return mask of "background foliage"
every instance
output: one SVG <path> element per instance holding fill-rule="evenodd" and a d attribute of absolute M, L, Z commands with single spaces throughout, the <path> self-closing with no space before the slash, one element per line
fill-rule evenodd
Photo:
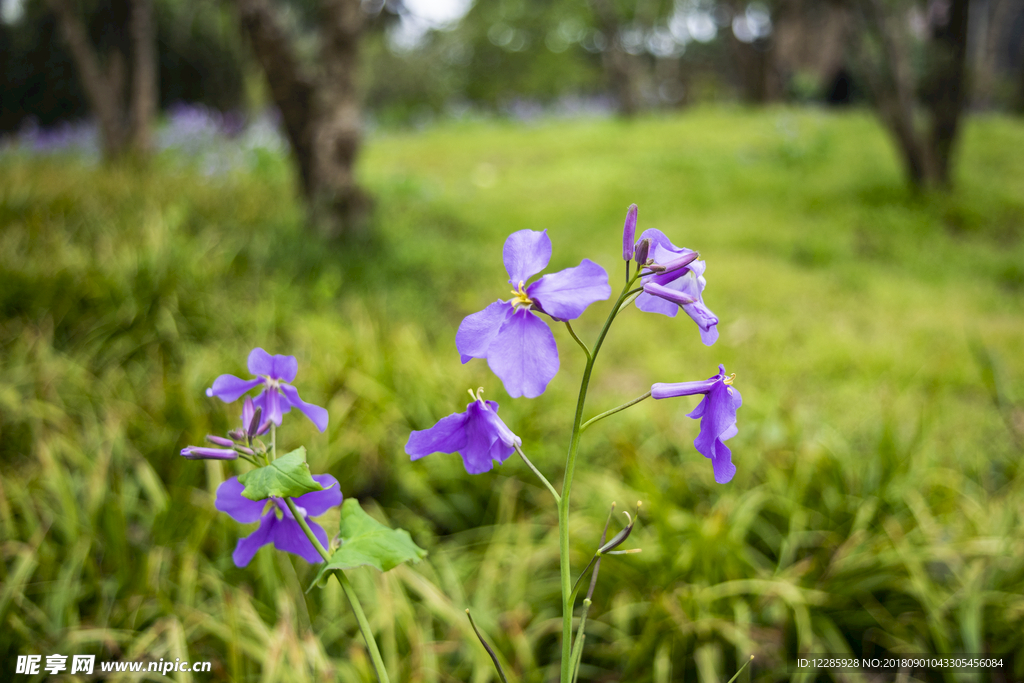
<path fill-rule="evenodd" d="M 594 413 L 644 392 L 652 382 L 709 377 L 723 361 L 745 397 L 733 450 L 739 473 L 729 486 L 715 485 L 709 464 L 690 446 L 697 430 L 687 400 L 644 403 L 587 431 L 574 503 L 574 554 L 577 571 L 596 545 L 609 503 L 645 502 L 631 543 L 644 552 L 604 561 L 580 680 L 723 681 L 752 653 L 759 657 L 741 680 L 834 680 L 828 672 L 795 674 L 787 666 L 799 653 L 1010 653 L 1024 651 L 1019 625 L 1024 617 L 1024 476 L 1019 468 L 1024 427 L 1024 255 L 1021 122 L 991 115 L 969 121 L 955 194 L 909 194 L 880 131 L 867 114 L 773 109 L 755 112 L 720 107 L 637 121 L 451 122 L 417 133 L 380 130 L 369 141 L 362 177 L 378 198 L 374 238 L 363 244 L 324 243 L 306 232 L 283 155 L 263 149 L 251 164 L 212 173 L 172 149 L 160 154 L 151 173 L 11 150 L 0 157 L 0 470 L 0 662 L 28 653 L 97 653 L 98 659 L 175 658 L 213 661 L 212 680 L 372 680 L 355 624 L 335 582 L 303 599 L 314 570 L 300 559 L 263 549 L 247 569 L 234 568 L 229 553 L 246 529 L 213 510 L 213 492 L 234 465 L 184 461 L 177 450 L 235 426 L 238 410 L 202 394 L 221 372 L 240 374 L 252 346 L 298 356 L 301 395 L 331 411 L 327 434 L 296 418 L 278 433 L 285 448 L 306 445 L 313 471 L 332 473 L 376 517 L 407 528 L 430 555 L 414 568 L 352 571 L 396 681 L 496 680 L 462 613 L 469 606 L 513 672 L 528 682 L 555 676 L 559 612 L 555 515 L 547 494 L 515 459 L 486 475 L 466 476 L 457 456 L 435 455 L 412 465 L 401 450 L 409 433 L 465 406 L 465 388 L 483 386 L 548 477 L 558 480 L 581 361 L 564 331 L 556 330 L 563 368 L 543 398 L 511 401 L 481 362 L 459 365 L 453 335 L 461 318 L 507 290 L 499 253 L 505 235 L 521 228 L 549 230 L 556 269 L 591 257 L 619 278 L 620 225 L 629 202 L 640 204 L 640 228 L 658 227 L 708 260 L 706 303 L 722 318 L 720 343 L 703 348 L 691 322 L 628 312 L 610 336 L 591 393 Z M 1020 680 L 1020 657 L 1001 673 L 922 680 Z M 597 305 L 577 330 L 592 339 L 605 312 Z"/>

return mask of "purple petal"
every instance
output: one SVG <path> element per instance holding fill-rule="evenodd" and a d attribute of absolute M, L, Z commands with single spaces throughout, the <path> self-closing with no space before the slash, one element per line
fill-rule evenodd
<path fill-rule="evenodd" d="M 299 396 L 297 390 L 292 386 L 288 384 L 282 384 L 280 387 L 285 399 L 291 406 L 296 408 L 311 420 L 321 433 L 325 431 L 328 425 L 328 414 L 327 410 L 321 407 L 302 401 Z"/>
<path fill-rule="evenodd" d="M 715 451 L 711 458 L 716 482 L 720 484 L 728 483 L 735 476 L 736 468 L 731 461 L 731 450 L 719 440 L 716 440 Z"/>
<path fill-rule="evenodd" d="M 643 292 L 635 299 L 635 304 L 637 308 L 644 312 L 657 313 L 672 317 L 676 316 L 679 309 L 678 305 L 659 297 Z"/>
<path fill-rule="evenodd" d="M 503 258 L 510 282 L 515 288 L 520 281 L 524 282 L 547 266 L 550 259 L 552 249 L 550 240 L 545 231 L 536 231 L 524 229 L 511 234 L 507 239 L 503 248 Z"/>
<path fill-rule="evenodd" d="M 655 263 L 664 263 L 672 259 L 677 255 L 690 252 L 691 250 L 681 247 L 676 247 L 660 230 L 651 228 L 646 230 L 641 234 L 640 239 L 650 239 L 651 243 L 648 256 L 654 259 Z"/>
<path fill-rule="evenodd" d="M 628 209 L 625 221 L 623 235 L 623 260 L 630 261 L 634 255 L 634 240 L 637 221 L 637 205 L 632 203 Z"/>
<path fill-rule="evenodd" d="M 466 413 L 453 413 L 443 418 L 432 427 L 426 430 L 412 431 L 405 447 L 405 452 L 411 456 L 411 460 L 416 460 L 430 454 L 438 452 L 447 453 L 455 453 L 465 447 L 466 443 L 465 425 L 468 418 Z"/>
<path fill-rule="evenodd" d="M 280 426 L 282 422 L 282 415 L 291 411 L 291 404 L 285 399 L 277 389 L 267 388 L 254 399 L 254 406 L 262 410 L 262 419 Z"/>
<path fill-rule="evenodd" d="M 254 501 L 242 496 L 244 485 L 239 482 L 237 477 L 233 477 L 220 484 L 216 492 L 215 507 L 218 511 L 225 512 L 236 521 L 242 523 L 251 523 L 260 519 L 267 501 Z"/>
<path fill-rule="evenodd" d="M 293 381 L 297 373 L 297 360 L 294 356 L 276 355 L 271 355 L 261 348 L 255 348 L 250 354 L 248 360 L 248 367 L 250 372 L 255 375 L 264 376 L 289 382 Z"/>
<path fill-rule="evenodd" d="M 276 517 L 276 511 L 272 509 L 260 519 L 260 525 L 255 532 L 246 537 L 239 539 L 232 556 L 234 563 L 239 567 L 246 567 L 259 549 L 273 540 L 273 536 L 280 521 Z"/>
<path fill-rule="evenodd" d="M 279 520 L 272 530 L 271 539 L 278 550 L 292 553 L 301 557 L 311 564 L 322 562 L 322 558 L 297 521 L 286 515 L 283 519 Z M 307 519 L 307 523 L 314 535 L 319 539 L 322 546 L 326 549 L 328 545 L 328 536 L 322 527 L 314 521 Z"/>
<path fill-rule="evenodd" d="M 216 397 L 225 402 L 232 402 L 236 400 L 248 391 L 264 382 L 261 378 L 250 380 L 243 380 L 233 375 L 225 374 L 217 377 L 212 386 L 206 390 L 207 397 Z"/>
<path fill-rule="evenodd" d="M 475 400 L 467 406 L 466 439 L 466 444 L 460 451 L 466 471 L 470 474 L 479 474 L 492 470 L 493 460 L 504 461 L 515 451 L 512 442 L 519 440 L 496 415 L 497 403 L 488 400 L 485 407 Z"/>
<path fill-rule="evenodd" d="M 329 474 L 313 475 L 313 479 L 326 488 L 322 491 L 315 491 L 304 494 L 293 499 L 296 505 L 306 510 L 307 516 L 314 517 L 323 514 L 332 508 L 339 506 L 342 502 L 343 496 L 336 478 Z"/>
<path fill-rule="evenodd" d="M 486 358 L 488 349 L 504 323 L 514 310 L 512 304 L 498 299 L 483 310 L 468 316 L 462 321 L 456 335 L 456 344 L 463 364 L 474 358 Z"/>
<path fill-rule="evenodd" d="M 542 394 L 550 381 L 557 373 L 559 366 L 558 353 L 553 334 L 546 324 L 526 308 L 521 308 L 506 320 L 488 351 L 487 358 L 489 367 L 502 381 L 507 392 L 514 398 L 521 396 L 533 398 Z"/>
<path fill-rule="evenodd" d="M 716 342 L 719 336 L 717 328 L 718 318 L 700 301 L 692 304 L 682 306 L 683 311 L 698 325 L 702 341 L 705 345 L 710 346 Z"/>
<path fill-rule="evenodd" d="M 701 418 L 700 431 L 694 443 L 697 450 L 709 457 L 713 457 L 720 437 L 736 424 L 736 416 L 735 399 L 730 393 L 731 387 L 720 381 L 707 395 L 704 402 L 704 409 Z"/>
<path fill-rule="evenodd" d="M 570 320 L 579 317 L 589 305 L 597 301 L 608 299 L 611 293 L 607 273 L 602 267 L 588 259 L 584 259 L 579 266 L 563 270 L 556 273 L 545 275 L 527 289 L 528 296 L 534 301 L 538 309 L 558 320 Z"/>

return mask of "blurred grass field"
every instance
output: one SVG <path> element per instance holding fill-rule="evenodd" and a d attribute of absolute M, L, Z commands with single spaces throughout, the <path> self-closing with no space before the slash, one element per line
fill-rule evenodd
<path fill-rule="evenodd" d="M 360 172 L 378 201 L 373 235 L 354 244 L 328 243 L 305 231 L 284 158 L 268 156 L 255 171 L 209 177 L 162 157 L 148 174 L 132 167 L 98 168 L 62 157 L 0 156 L 0 585 L 0 663 L 9 672 L 18 654 L 96 654 L 98 659 L 178 658 L 213 662 L 213 675 L 176 674 L 181 681 L 372 681 L 358 632 L 336 582 L 301 599 L 314 573 L 302 560 L 264 549 L 247 569 L 234 568 L 229 554 L 245 528 L 213 510 L 213 492 L 235 465 L 183 461 L 178 450 L 235 426 L 238 411 L 202 393 L 220 373 L 243 374 L 252 347 L 298 356 L 301 395 L 331 412 L 330 429 L 322 436 L 305 419 L 288 419 L 277 437 L 285 447 L 306 444 L 314 472 L 329 472 L 374 515 L 410 529 L 428 559 L 383 575 L 352 571 L 394 680 L 430 683 L 498 680 L 463 615 L 468 606 L 519 681 L 555 680 L 560 626 L 556 515 L 547 493 L 517 459 L 472 478 L 453 454 L 410 463 L 402 450 L 409 433 L 465 406 L 467 388 L 483 386 L 537 465 L 559 483 L 583 359 L 563 328 L 554 328 L 563 361 L 560 373 L 541 398 L 510 400 L 481 361 L 460 365 L 453 336 L 462 317 L 509 293 L 500 255 L 503 239 L 516 229 L 547 229 L 554 245 L 550 271 L 591 257 L 621 281 L 621 226 L 628 203 L 639 204 L 639 229 L 657 227 L 708 261 L 705 301 L 721 320 L 719 343 L 704 348 L 692 322 L 629 311 L 619 318 L 597 363 L 589 416 L 643 393 L 655 382 L 706 378 L 723 362 L 745 398 L 732 448 L 738 473 L 730 485 L 716 485 L 709 463 L 691 447 L 698 424 L 686 417 L 696 400 L 646 401 L 587 430 L 573 493 L 574 571 L 587 564 L 612 501 L 627 509 L 642 499 L 644 512 L 629 543 L 643 553 L 603 560 L 580 681 L 724 681 L 754 653 L 739 681 L 889 681 L 855 673 L 795 672 L 790 664 L 800 654 L 975 653 L 1010 655 L 1024 651 L 1024 238 L 1024 122 L 1000 117 L 972 117 L 962 140 L 955 192 L 916 196 L 905 189 L 893 150 L 867 113 L 711 108 L 628 123 L 605 120 L 447 123 L 422 131 L 376 131 L 368 140 Z M 1024 656 L 997 672 L 911 674 L 900 681 L 1024 681 Z M 610 304 L 594 305 L 575 328 L 592 341 Z M 338 514 L 320 521 L 335 534 Z"/>

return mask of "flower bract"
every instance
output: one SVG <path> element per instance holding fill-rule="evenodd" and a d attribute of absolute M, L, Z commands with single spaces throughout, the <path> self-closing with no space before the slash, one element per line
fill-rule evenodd
<path fill-rule="evenodd" d="M 726 377 L 724 366 L 720 365 L 718 374 L 706 380 L 677 383 L 659 383 L 652 385 L 652 398 L 659 399 L 689 395 L 703 394 L 702 402 L 687 416 L 700 420 L 700 431 L 694 442 L 695 448 L 706 457 L 712 460 L 715 478 L 718 483 L 727 483 L 733 478 L 736 469 L 731 460 L 731 450 L 723 443 L 737 434 L 736 413 L 742 402 L 741 394 L 732 385 L 733 377 Z"/>
<path fill-rule="evenodd" d="M 556 320 L 571 320 L 580 316 L 591 303 L 609 298 L 611 291 L 604 268 L 586 258 L 577 266 L 544 276 L 526 286 L 526 281 L 547 266 L 551 255 L 551 242 L 546 233 L 524 229 L 511 234 L 504 244 L 503 259 L 513 290 L 511 299 L 497 301 L 464 319 L 456 335 L 456 344 L 464 364 L 473 358 L 486 359 L 490 368 L 501 380 L 510 396 L 533 398 L 542 394 L 559 368 L 558 350 L 551 330 L 536 314 L 543 313 Z"/>
<path fill-rule="evenodd" d="M 294 407 L 307 416 L 316 426 L 320 432 L 324 432 L 328 424 L 328 413 L 324 408 L 302 401 L 296 389 L 291 384 L 297 373 L 298 364 L 295 356 L 271 355 L 261 348 L 254 348 L 248 358 L 248 371 L 257 377 L 251 380 L 245 380 L 229 374 L 220 375 L 206 391 L 207 396 L 215 396 L 226 402 L 233 402 L 250 390 L 262 385 L 264 389 L 253 401 L 253 406 L 262 409 L 263 419 L 281 426 L 282 416 Z M 249 427 L 246 422 L 243 428 Z"/>
<path fill-rule="evenodd" d="M 461 454 L 466 471 L 470 474 L 484 473 L 492 469 L 494 460 L 501 463 L 512 454 L 521 441 L 504 423 L 498 416 L 498 404 L 493 401 L 486 401 L 470 392 L 474 399 L 463 413 L 454 413 L 440 420 L 432 428 L 412 432 L 404 449 L 413 461 L 435 452 Z"/>
<path fill-rule="evenodd" d="M 239 539 L 232 557 L 236 566 L 243 567 L 249 563 L 259 549 L 265 545 L 272 544 L 279 550 L 296 554 L 311 563 L 318 563 L 323 559 L 306 535 L 283 499 L 273 497 L 259 501 L 253 501 L 243 496 L 244 485 L 235 476 L 221 484 L 217 489 L 215 507 L 241 523 L 259 522 L 259 527 L 249 536 Z M 343 497 L 336 479 L 328 474 L 312 476 L 325 490 L 312 492 L 293 498 L 294 504 L 324 548 L 328 548 L 328 537 L 323 527 L 308 518 L 322 514 L 331 508 L 340 505 Z"/>
<path fill-rule="evenodd" d="M 677 247 L 658 229 L 647 229 L 641 235 L 637 245 L 649 238 L 648 257 L 661 272 L 653 272 L 642 277 L 644 292 L 638 296 L 635 303 L 640 310 L 663 314 L 674 318 L 680 307 L 698 326 L 703 344 L 710 346 L 718 339 L 718 319 L 705 305 L 702 296 L 706 281 L 703 275 L 707 264 L 697 258 L 696 252 L 685 248 Z"/>

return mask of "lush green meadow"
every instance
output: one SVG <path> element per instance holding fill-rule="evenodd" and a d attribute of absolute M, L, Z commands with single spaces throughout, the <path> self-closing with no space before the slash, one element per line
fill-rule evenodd
<path fill-rule="evenodd" d="M 800 654 L 1024 653 L 1024 176 L 1024 121 L 992 117 L 970 118 L 962 143 L 956 191 L 917 196 L 905 189 L 892 147 L 867 113 L 713 108 L 625 123 L 608 120 L 446 123 L 420 132 L 376 130 L 368 139 L 360 172 L 377 199 L 373 234 L 351 243 L 328 242 L 305 230 L 285 159 L 266 157 L 256 171 L 207 177 L 162 156 L 151 169 L 99 168 L 64 157 L 0 156 L 0 661 L 7 678 L 18 654 L 96 654 L 98 660 L 158 658 L 213 662 L 213 674 L 177 674 L 179 681 L 372 681 L 358 630 L 336 581 L 303 597 L 315 571 L 301 559 L 264 549 L 246 569 L 235 568 L 229 555 L 246 528 L 213 509 L 214 489 L 242 465 L 183 460 L 178 450 L 236 426 L 239 410 L 203 395 L 219 373 L 246 375 L 245 358 L 254 346 L 299 357 L 297 385 L 305 400 L 328 407 L 331 427 L 321 436 L 307 420 L 288 417 L 277 438 L 284 446 L 306 444 L 313 472 L 330 472 L 371 514 L 409 529 L 428 557 L 380 576 L 370 569 L 352 571 L 394 680 L 437 683 L 498 680 L 463 614 L 468 606 L 518 680 L 538 683 L 557 679 L 560 614 L 556 514 L 548 493 L 517 458 L 484 475 L 467 476 L 458 456 L 434 455 L 412 464 L 402 450 L 409 433 L 466 406 L 466 388 L 483 386 L 536 464 L 559 484 L 583 358 L 563 327 L 555 327 L 562 370 L 541 398 L 510 400 L 482 360 L 460 365 L 453 338 L 461 318 L 508 294 L 501 243 L 515 229 L 547 229 L 554 246 L 550 271 L 594 259 L 621 281 L 621 228 L 627 205 L 639 204 L 639 229 L 658 228 L 708 261 L 705 301 L 721 320 L 719 343 L 704 348 L 692 321 L 627 311 L 616 323 L 598 361 L 588 412 L 590 416 L 647 391 L 652 383 L 703 379 L 724 363 L 745 399 L 732 449 L 738 474 L 727 486 L 714 483 L 710 463 L 691 446 L 699 425 L 686 416 L 697 400 L 646 401 L 587 430 L 573 491 L 573 548 L 577 573 L 596 547 L 610 502 L 643 511 L 628 544 L 644 551 L 602 561 L 580 681 L 725 681 L 753 653 L 741 681 L 873 681 L 866 673 L 795 672 L 790 663 Z M 1024 656 L 995 673 L 928 674 L 902 681 L 1024 681 Z M 595 338 L 610 304 L 594 305 L 575 328 L 586 341 Z M 323 526 L 336 532 L 337 512 Z"/>

